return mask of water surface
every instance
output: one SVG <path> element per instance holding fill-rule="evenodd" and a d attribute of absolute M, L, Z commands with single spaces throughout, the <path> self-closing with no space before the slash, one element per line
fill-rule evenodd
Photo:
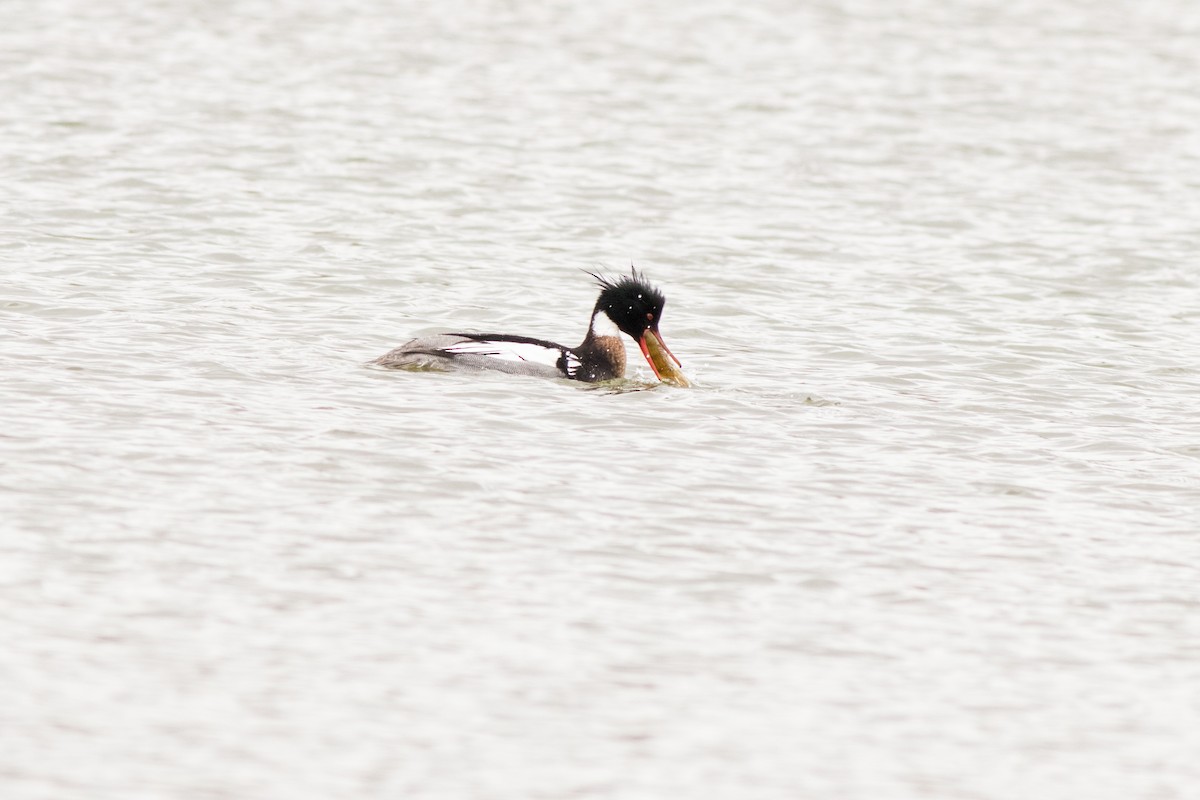
<path fill-rule="evenodd" d="M 1185 3 L 730 3 L 359 3 L 327 9 L 296 2 L 89 4 L 60 0 L 24 9 L 0 30 L 0 463 L 0 788 L 5 798 L 947 798 L 1189 798 L 1198 784 L 1200 436 L 1196 243 L 1200 238 L 1200 17 Z M 435 330 L 490 329 L 578 343 L 595 295 L 584 270 L 624 270 L 634 262 L 667 292 L 663 334 L 696 387 L 654 386 L 639 360 L 624 391 L 500 375 L 409 374 L 366 365 L 410 336 Z"/>

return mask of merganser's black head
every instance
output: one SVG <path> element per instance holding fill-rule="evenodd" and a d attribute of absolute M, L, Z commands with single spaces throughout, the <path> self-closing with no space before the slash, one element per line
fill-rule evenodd
<path fill-rule="evenodd" d="M 666 346 L 658 329 L 665 304 L 665 296 L 633 268 L 631 274 L 614 279 L 607 279 L 593 274 L 601 289 L 593 314 L 603 312 L 620 330 L 638 342 L 642 352 L 657 377 L 661 378 L 660 370 L 652 358 L 647 343 L 649 335 L 653 335 L 656 342 L 676 363 L 681 363 Z"/>

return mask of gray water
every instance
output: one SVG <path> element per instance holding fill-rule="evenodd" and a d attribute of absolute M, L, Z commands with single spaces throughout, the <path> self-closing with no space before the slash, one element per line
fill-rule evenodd
<path fill-rule="evenodd" d="M 662 2 L 79 2 L 7 3 L 0 42 L 0 793 L 7 800 L 282 798 L 829 798 L 833 800 L 1195 798 L 1200 790 L 1200 305 L 1200 10 L 1187 2 Z M 634 262 L 668 295 L 662 331 L 695 388 L 659 386 L 638 357 L 629 382 L 600 388 L 533 378 L 382 371 L 367 362 L 418 333 L 475 328 L 579 342 L 596 292 L 583 270 L 624 271 Z"/>

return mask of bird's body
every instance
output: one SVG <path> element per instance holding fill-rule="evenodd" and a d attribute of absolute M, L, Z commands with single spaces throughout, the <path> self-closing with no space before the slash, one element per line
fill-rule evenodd
<path fill-rule="evenodd" d="M 636 272 L 612 281 L 598 278 L 601 291 L 593 310 L 587 334 L 581 344 L 571 347 L 536 338 L 505 334 L 445 333 L 414 339 L 382 356 L 374 362 L 385 367 L 406 368 L 485 369 L 518 374 L 596 382 L 624 377 L 626 369 L 625 347 L 619 334 L 623 333 L 636 340 L 656 375 L 660 377 L 666 358 L 652 359 L 651 351 L 657 354 L 660 349 L 673 359 L 658 333 L 658 325 L 665 303 L 665 297 Z M 684 380 L 672 367 L 673 377 Z"/>

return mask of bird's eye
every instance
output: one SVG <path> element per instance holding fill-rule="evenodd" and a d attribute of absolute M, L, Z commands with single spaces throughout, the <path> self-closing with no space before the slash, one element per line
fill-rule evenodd
<path fill-rule="evenodd" d="M 653 321 L 653 314 L 647 311 L 646 318 L 649 321 Z"/>

